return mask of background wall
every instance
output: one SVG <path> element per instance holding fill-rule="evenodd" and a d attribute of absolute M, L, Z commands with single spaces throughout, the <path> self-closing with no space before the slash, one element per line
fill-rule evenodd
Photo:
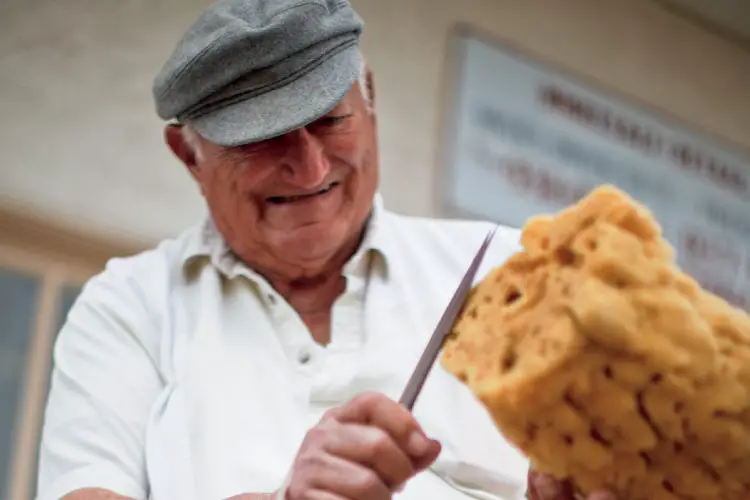
<path fill-rule="evenodd" d="M 540 57 L 561 65 L 608 88 L 665 111 L 701 129 L 734 141 L 750 150 L 750 53 L 698 28 L 648 0 L 476 1 L 463 3 L 446 0 L 414 0 L 407 2 L 396 0 L 354 0 L 355 4 L 368 23 L 365 50 L 377 73 L 383 147 L 383 186 L 388 201 L 402 211 L 428 214 L 438 209 L 434 186 L 438 170 L 439 155 L 446 35 L 456 21 L 466 22 Z"/>
<path fill-rule="evenodd" d="M 151 81 L 179 37 L 207 4 L 208 0 L 0 0 L 0 314 L 0 442 L 0 498 L 23 500 L 32 497 L 38 435 L 55 334 L 81 284 L 111 256 L 131 253 L 182 230 L 202 216 L 203 204 L 189 177 L 162 143 L 162 125 L 154 114 L 150 91 Z M 456 23 L 466 23 L 646 105 L 659 108 L 696 128 L 750 150 L 750 49 L 743 49 L 665 10 L 652 0 L 351 0 L 367 23 L 363 49 L 376 73 L 382 162 L 382 191 L 390 208 L 410 214 L 437 214 L 440 201 L 435 188 L 438 182 L 448 33 Z M 711 5 L 732 5 L 730 19 L 750 18 L 750 3 L 733 0 L 711 0 Z"/>
<path fill-rule="evenodd" d="M 208 2 L 204 0 L 131 0 L 124 2 L 93 0 L 4 0 L 0 6 L 0 149 L 5 154 L 0 169 L 0 204 L 15 210 L 29 209 L 52 223 L 93 232 L 101 236 L 147 244 L 177 232 L 197 219 L 203 206 L 189 178 L 165 148 L 150 96 L 151 80 L 180 35 Z M 391 208 L 412 214 L 435 214 L 437 203 L 435 185 L 439 150 L 445 55 L 448 31 L 455 22 L 465 22 L 648 104 L 661 108 L 688 122 L 750 148 L 750 53 L 668 12 L 649 0 L 352 0 L 367 23 L 364 50 L 376 72 L 382 143 L 383 193 Z"/>

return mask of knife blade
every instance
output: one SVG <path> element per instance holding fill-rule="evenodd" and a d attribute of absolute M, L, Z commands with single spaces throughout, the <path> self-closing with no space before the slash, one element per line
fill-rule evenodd
<path fill-rule="evenodd" d="M 469 267 L 445 310 L 419 360 L 401 396 L 399 402 L 411 411 L 442 347 L 446 337 L 450 332 L 456 319 L 462 308 L 468 295 L 472 288 L 474 278 L 492 239 L 496 231 L 496 227 L 492 227 L 473 259 Z"/>

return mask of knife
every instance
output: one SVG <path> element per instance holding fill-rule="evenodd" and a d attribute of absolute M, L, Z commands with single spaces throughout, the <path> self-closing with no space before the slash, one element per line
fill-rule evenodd
<path fill-rule="evenodd" d="M 490 243 L 496 231 L 496 226 L 488 234 L 476 254 L 441 318 L 418 362 L 403 392 L 399 402 L 411 411 L 442 347 L 445 340 L 452 328 L 455 321 L 461 310 L 472 287 L 474 278 Z"/>

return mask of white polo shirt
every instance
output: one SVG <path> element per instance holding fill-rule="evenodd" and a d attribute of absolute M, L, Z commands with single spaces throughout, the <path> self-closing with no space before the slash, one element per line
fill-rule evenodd
<path fill-rule="evenodd" d="M 378 391 L 397 399 L 451 296 L 491 226 L 487 223 L 405 217 L 386 211 L 377 197 L 372 219 L 361 248 L 344 269 L 348 287 L 332 308 L 332 341 L 326 348 L 315 343 L 298 315 L 266 281 L 233 257 L 210 221 L 135 257 L 112 260 L 103 272 L 88 283 L 70 313 L 55 346 L 51 391 L 45 418 L 40 459 L 39 500 L 55 500 L 76 489 L 98 486 L 138 500 L 220 500 L 245 492 L 272 492 L 282 484 L 306 431 L 317 423 L 326 409 L 343 404 L 363 391 Z M 528 461 L 502 438 L 486 412 L 467 389 L 436 363 L 413 412 L 427 434 L 441 441 L 444 449 L 435 465 L 412 480 L 395 499 L 410 500 L 514 499 L 524 496 Z M 519 231 L 500 227 L 478 274 L 478 279 L 518 250 Z"/>

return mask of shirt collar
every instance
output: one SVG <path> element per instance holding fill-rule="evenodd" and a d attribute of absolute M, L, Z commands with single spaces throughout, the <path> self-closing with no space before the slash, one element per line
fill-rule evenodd
<path fill-rule="evenodd" d="M 183 254 L 182 263 L 183 269 L 194 265 L 199 262 L 209 262 L 227 277 L 232 278 L 241 273 L 253 278 L 255 273 L 231 251 L 217 227 L 212 217 L 208 214 L 205 219 L 193 232 Z M 356 273 L 360 272 L 369 265 L 387 275 L 388 267 L 388 261 L 390 253 L 388 233 L 385 222 L 386 218 L 386 212 L 381 195 L 379 193 L 374 196 L 371 214 L 368 220 L 364 237 L 358 249 L 344 267 L 344 274 Z"/>

